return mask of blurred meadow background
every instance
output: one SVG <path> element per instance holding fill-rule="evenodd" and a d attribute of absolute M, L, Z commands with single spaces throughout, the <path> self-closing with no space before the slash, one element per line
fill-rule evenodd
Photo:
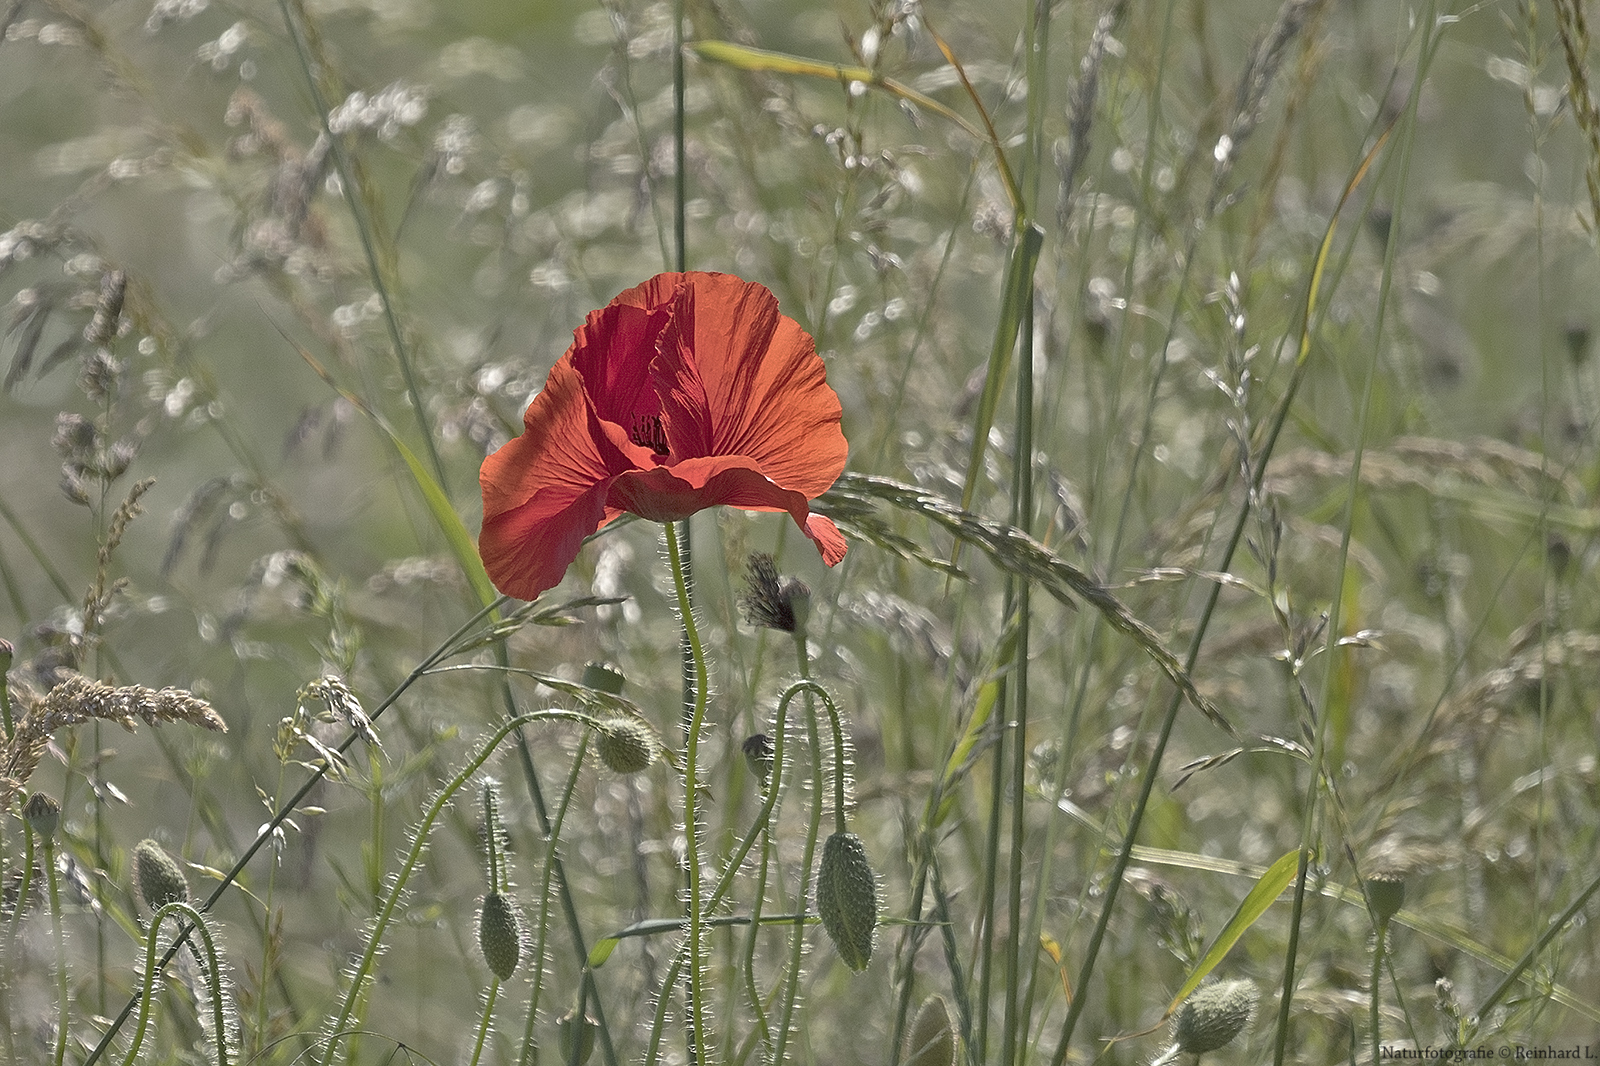
<path fill-rule="evenodd" d="M 760 817 L 764 786 L 741 752 L 803 669 L 832 697 L 849 736 L 813 771 L 801 704 L 790 701 L 780 803 L 712 916 L 814 912 L 815 816 L 832 826 L 834 760 L 848 760 L 848 816 L 876 876 L 878 932 L 869 966 L 853 973 L 819 926 L 718 924 L 706 932 L 700 1055 L 725 1063 L 1146 1063 L 1202 1047 L 1165 1019 L 1203 976 L 1253 1008 L 1206 1062 L 1372 1062 L 1385 1048 L 1574 1043 L 1600 1035 L 1597 907 L 1600 452 L 1596 452 L 1599 132 L 1583 3 L 1273 0 L 1065 3 L 684 1 L 681 51 L 671 2 L 5 0 L 0 23 L 0 636 L 12 641 L 0 853 L 0 1060 L 26 1064 L 126 1057 L 144 1003 L 143 1061 L 218 1061 L 206 967 L 184 949 L 142 993 L 150 894 L 133 890 L 141 839 L 173 856 L 221 954 L 226 1057 L 237 1062 L 524 1062 L 596 1061 L 686 1062 L 684 783 L 669 759 L 627 776 L 600 763 L 581 724 L 539 720 L 465 771 L 508 715 L 551 709 L 636 709 L 671 750 L 683 748 L 679 622 L 659 525 L 621 522 L 590 543 L 558 590 L 490 617 L 474 558 L 480 462 L 506 439 L 588 310 L 681 261 L 763 283 L 814 337 L 844 409 L 848 473 L 820 502 L 852 544 L 831 572 L 784 516 L 717 508 L 691 519 L 696 609 L 711 666 L 698 851 L 712 884 Z M 745 618 L 751 552 L 812 589 L 806 650 Z M 522 915 L 520 966 L 501 984 L 480 955 L 477 916 L 493 854 Z M 22 727 L 75 672 L 111 685 L 45 741 Z M 172 687 L 212 706 L 226 734 L 168 720 Z M 623 700 L 595 692 L 587 662 L 615 664 Z M 381 716 L 349 746 L 354 703 Z M 428 847 L 394 890 L 425 815 Z M 113 720 L 130 707 L 154 718 L 130 734 Z"/>

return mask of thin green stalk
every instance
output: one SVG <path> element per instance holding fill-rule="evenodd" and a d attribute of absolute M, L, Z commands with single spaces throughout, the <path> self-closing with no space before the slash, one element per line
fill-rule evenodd
<path fill-rule="evenodd" d="M 813 799 L 808 817 L 807 831 L 800 868 L 800 877 L 795 910 L 802 916 L 806 914 L 816 844 L 819 837 L 822 807 L 821 792 L 825 778 L 820 737 L 815 712 L 806 715 L 807 736 L 812 756 Z M 803 918 L 796 924 L 790 947 L 786 984 L 773 1063 L 780 1065 L 784 1062 L 789 1035 L 793 1028 L 802 971 L 806 924 Z"/>
<path fill-rule="evenodd" d="M 56 1041 L 53 1058 L 54 1066 L 61 1066 L 64 1062 L 70 1016 L 70 989 L 67 971 L 64 932 L 61 919 L 61 905 L 53 839 L 47 837 L 44 841 L 44 870 L 48 893 L 57 980 L 57 1024 Z"/>
<path fill-rule="evenodd" d="M 755 980 L 755 961 L 756 941 L 760 928 L 773 851 L 770 827 L 781 793 L 786 755 L 787 709 L 789 702 L 802 685 L 809 687 L 809 659 L 804 627 L 793 633 L 801 682 L 789 688 L 779 700 L 773 726 L 773 762 L 764 789 L 763 806 L 746 840 L 730 859 L 717 892 L 713 893 L 713 906 L 742 864 L 751 847 L 752 836 L 758 832 L 761 846 L 751 907 L 750 925 L 744 948 L 743 964 L 747 995 L 756 1018 L 756 1032 L 763 1047 L 771 1049 L 772 1037 L 764 1003 Z"/>
<path fill-rule="evenodd" d="M 689 645 L 694 667 L 694 701 L 685 741 L 685 847 L 688 881 L 689 1013 L 693 1063 L 704 1066 L 706 1040 L 704 1002 L 704 928 L 701 892 L 698 768 L 699 741 L 705 717 L 707 673 L 704 653 L 694 620 L 689 591 L 675 523 L 666 522 L 666 545 L 679 605 L 684 636 Z"/>
<path fill-rule="evenodd" d="M 7 924 L 4 958 L 8 960 L 16 959 L 16 944 L 21 922 L 28 909 L 28 902 L 32 888 L 32 877 L 35 855 L 32 829 L 27 827 L 22 835 L 23 843 L 23 859 L 18 889 L 10 920 Z M 6 1052 L 10 1061 L 18 1061 L 15 1051 L 15 1041 L 11 1023 L 10 1005 L 11 996 L 0 997 L 0 1032 L 4 1036 Z"/>
<path fill-rule="evenodd" d="M 14 650 L 10 642 L 0 639 L 0 725 L 3 725 L 5 739 L 9 741 L 14 733 L 14 729 L 8 685 L 8 673 L 13 656 Z"/>
<path fill-rule="evenodd" d="M 549 922 L 549 907 L 553 875 L 558 868 L 558 846 L 562 829 L 587 751 L 589 736 L 587 731 L 580 741 L 554 820 L 546 834 L 546 844 L 541 878 L 539 915 L 532 960 L 544 960 Z M 535 1060 L 534 1028 L 542 989 L 543 965 L 534 967 L 522 1049 L 519 1061 L 524 1066 Z M 580 996 L 585 996 L 591 982 L 587 980 L 580 985 Z M 590 972 L 585 964 L 585 975 Z"/>
<path fill-rule="evenodd" d="M 582 981 L 593 1003 L 601 1052 L 607 1066 L 618 1066 L 618 1059 L 593 971 L 587 964 L 588 950 L 580 921 L 559 853 L 551 853 L 545 869 L 552 871 L 557 895 L 575 955 L 582 969 Z M 533 804 L 539 832 L 549 839 L 552 835 L 552 823 L 526 737 L 519 731 L 515 734 L 516 754 L 523 779 Z M 514 718 L 518 714 L 515 697 L 509 683 L 510 665 L 506 642 L 503 637 L 494 643 L 494 652 L 501 679 L 499 687 L 507 718 Z M 502 597 L 484 611 L 493 613 L 506 599 Z"/>
<path fill-rule="evenodd" d="M 1009 930 L 1004 953 L 1005 996 L 1001 1063 L 1016 1063 L 1019 1047 L 1025 1050 L 1017 1027 L 1027 1023 L 1018 1016 L 1020 985 L 1020 932 L 1023 928 L 1022 890 L 1025 840 L 1026 775 L 1028 762 L 1029 680 L 1031 585 L 1026 579 L 1013 579 L 1015 591 L 1012 613 L 1017 631 L 1012 673 L 1008 678 L 1013 718 L 1007 729 L 1012 735 L 1009 788 L 1011 806 L 1007 909 Z M 1030 535 L 1034 508 L 1032 469 L 1033 435 L 1032 419 L 1033 401 L 1031 350 L 1033 338 L 1033 303 L 1031 289 L 1021 329 L 1021 346 L 1026 358 L 1017 380 L 1017 449 L 1012 524 Z"/>
<path fill-rule="evenodd" d="M 1381 1061 L 1380 1016 L 1380 986 L 1386 951 L 1386 944 L 1390 922 L 1387 916 L 1379 918 L 1376 929 L 1369 989 L 1369 1021 L 1372 1061 L 1375 1066 Z"/>
<path fill-rule="evenodd" d="M 784 704 L 780 703 L 779 714 L 774 726 L 774 742 L 773 763 L 765 789 L 764 804 L 752 830 L 759 832 L 760 848 L 751 907 L 750 924 L 744 945 L 743 964 L 747 996 L 756 1020 L 756 1032 L 763 1048 L 771 1048 L 772 1038 L 764 1002 L 756 983 L 755 970 L 756 942 L 760 927 L 769 875 L 774 852 L 770 830 L 771 820 L 777 805 L 783 782 L 783 767 L 786 756 L 784 738 L 786 726 L 783 720 Z M 729 871 L 736 870 L 744 857 L 739 855 L 728 866 Z"/>
<path fill-rule="evenodd" d="M 686 223 L 687 178 L 686 169 L 686 89 L 684 25 L 685 19 L 685 0 L 674 0 L 673 95 L 674 110 L 673 114 L 674 158 L 674 219 L 676 270 L 681 273 L 687 270 Z"/>
<path fill-rule="evenodd" d="M 1006 772 L 1007 729 L 999 714 L 991 724 L 994 738 L 989 757 L 990 765 L 989 815 L 985 831 L 984 858 L 982 864 L 978 938 L 974 951 L 977 969 L 977 1003 L 986 1005 L 990 1002 L 994 934 L 1005 789 L 1009 776 Z M 976 1062 L 986 1062 L 988 1058 L 988 1032 L 992 1012 L 984 1008 L 978 1013 L 973 1041 L 973 1057 Z M 1001 708 L 1007 706 L 1009 693 L 1006 681 L 1002 678 L 996 704 Z"/>
<path fill-rule="evenodd" d="M 1011 608 L 1017 634 L 1012 674 L 1008 680 L 1013 711 L 1009 790 L 1011 806 L 1007 909 L 1009 934 L 1005 944 L 1003 973 L 1005 984 L 1001 1063 L 1010 1066 L 1026 1057 L 1029 1045 L 1023 1037 L 1030 1021 L 1021 1008 L 1022 978 L 1023 884 L 1028 755 L 1030 634 L 1031 630 L 1031 582 L 1009 579 L 1015 594 Z M 1011 525 L 1029 535 L 1033 534 L 1035 422 L 1034 369 L 1035 315 L 1034 289 L 1032 284 L 1021 294 L 1025 302 L 1019 310 L 1019 368 L 1017 376 Z M 1050 0 L 1031 0 L 1031 12 L 1025 23 L 1024 43 L 1027 59 L 1027 146 L 1024 156 L 1024 197 L 1030 211 L 1036 210 L 1043 165 L 1044 120 L 1048 102 L 1047 64 L 1050 18 Z"/>
<path fill-rule="evenodd" d="M 1254 451 L 1254 465 L 1250 473 L 1249 490 L 1240 503 L 1215 570 L 1226 573 L 1240 543 L 1264 481 L 1267 467 L 1298 392 L 1325 307 L 1318 299 L 1323 272 L 1336 227 L 1340 208 L 1364 177 L 1388 137 L 1385 130 L 1360 163 L 1344 191 L 1325 232 L 1307 287 L 1303 308 L 1299 348 L 1291 378 L 1269 420 L 1261 443 Z M 1133 851 L 1184 694 L 1175 690 L 1169 699 L 1146 766 L 1145 772 L 1106 886 L 1105 895 L 1081 965 L 1051 1066 L 1064 1066 L 1072 1036 L 1089 999 L 1089 984 Z M 1194 670 L 1223 586 L 1221 582 L 1210 582 L 1196 622 L 1182 669 L 1185 676 Z"/>
<path fill-rule="evenodd" d="M 492 1013 L 498 997 L 500 982 L 499 977 L 491 977 L 491 983 L 486 994 L 484 1007 L 474 1040 L 473 1048 L 469 1061 L 469 1066 L 478 1066 L 491 1026 Z M 530 1009 L 529 1015 L 531 1020 L 532 1013 Z"/>
<path fill-rule="evenodd" d="M 805 903 L 815 845 L 820 829 L 820 803 L 813 803 L 807 842 L 801 866 L 803 872 L 796 913 L 792 916 L 797 928 L 797 944 L 792 947 L 793 958 L 783 1020 L 779 1028 L 779 1043 L 771 1062 L 781 1063 L 794 1008 L 800 955 L 803 951 L 803 932 L 806 921 Z M 716 887 L 706 901 L 704 910 L 709 913 L 720 907 L 732 886 L 735 877 L 756 840 L 770 823 L 780 797 L 776 787 L 769 789 L 762 811 L 725 867 Z M 788 703 L 801 692 L 817 695 L 829 710 L 837 743 L 842 745 L 842 729 L 836 707 L 824 688 L 814 681 L 800 680 L 791 685 L 780 698 L 776 719 L 774 775 L 780 771 Z M 677 952 L 662 983 L 663 994 L 657 997 L 657 1007 L 645 1060 L 646 1066 L 654 1066 L 659 1061 L 661 1036 L 669 997 L 665 993 L 677 984 L 686 955 L 686 943 Z M 807 715 L 809 741 L 813 757 L 813 781 L 822 782 L 822 754 L 815 713 Z M 844 781 L 842 769 L 836 768 L 835 787 L 839 810 L 843 809 Z"/>

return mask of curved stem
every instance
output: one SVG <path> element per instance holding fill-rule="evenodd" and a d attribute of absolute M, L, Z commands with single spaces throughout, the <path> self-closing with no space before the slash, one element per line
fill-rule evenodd
<path fill-rule="evenodd" d="M 693 1065 L 702 1066 L 707 1061 L 704 1054 L 706 1043 L 704 1008 L 704 918 L 701 896 L 700 845 L 698 819 L 698 747 L 706 710 L 707 671 L 704 652 L 695 623 L 675 524 L 668 521 L 665 525 L 666 545 L 679 605 L 684 635 L 693 659 L 694 673 L 694 703 L 686 731 L 684 764 L 685 786 L 685 826 L 688 897 L 689 1009 Z"/>
<path fill-rule="evenodd" d="M 411 875 L 423 856 L 432 827 L 451 800 L 513 730 L 536 721 L 555 719 L 573 720 L 594 728 L 597 724 L 591 717 L 577 712 L 552 709 L 527 713 L 502 723 L 451 781 L 439 793 L 416 828 L 410 849 L 403 864 L 391 880 L 389 891 L 372 925 L 363 954 L 352 973 L 350 986 L 339 1012 L 328 1027 L 328 1043 L 321 1066 L 330 1066 L 339 1035 L 347 1033 L 347 1024 L 355 1010 L 380 950 L 383 936 L 397 909 Z"/>
<path fill-rule="evenodd" d="M 791 945 L 788 981 L 778 1028 L 777 1047 L 773 1059 L 774 1063 L 782 1063 L 798 997 L 805 937 L 807 902 L 816 844 L 820 831 L 822 805 L 819 795 L 813 797 L 801 865 L 801 875 L 795 910 L 800 917 L 796 924 Z M 812 777 L 817 793 L 824 787 L 823 759 L 817 717 L 808 699 L 807 735 L 812 757 Z M 819 694 L 832 712 L 832 703 L 820 686 L 810 681 L 801 681 L 792 686 L 785 696 L 785 701 L 802 688 Z M 842 820 L 842 781 L 839 781 L 839 812 L 835 817 Z M 838 738 L 837 714 L 831 715 Z"/>
<path fill-rule="evenodd" d="M 200 912 L 186 902 L 171 902 L 160 907 L 152 917 L 145 938 L 145 962 L 143 980 L 139 997 L 140 1010 L 133 1039 L 123 1066 L 134 1066 L 148 1025 L 149 1008 L 155 994 L 154 981 L 166 960 L 158 961 L 156 957 L 159 930 L 164 921 L 184 919 L 190 924 L 180 927 L 184 934 L 196 928 L 201 936 L 203 949 L 195 952 L 204 970 L 211 1007 L 218 1066 L 228 1066 L 227 1021 L 220 961 L 214 939 Z"/>

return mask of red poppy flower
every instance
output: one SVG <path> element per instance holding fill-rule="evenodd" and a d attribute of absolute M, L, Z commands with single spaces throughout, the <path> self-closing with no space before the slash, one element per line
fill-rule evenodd
<path fill-rule="evenodd" d="M 589 315 L 524 415 L 525 432 L 485 459 L 480 477 L 485 504 L 479 552 L 497 588 L 527 600 L 559 583 L 587 535 L 626 512 L 657 521 L 680 520 L 704 508 L 724 504 L 747 509 L 788 512 L 832 567 L 844 557 L 847 545 L 832 520 L 809 512 L 808 503 L 831 485 L 843 470 L 848 448 L 840 427 L 841 409 L 810 336 L 778 310 L 777 300 L 768 289 L 730 275 L 694 272 L 660 274 Z"/>

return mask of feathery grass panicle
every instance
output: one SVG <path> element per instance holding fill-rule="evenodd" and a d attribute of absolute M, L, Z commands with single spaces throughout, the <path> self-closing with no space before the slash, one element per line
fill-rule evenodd
<path fill-rule="evenodd" d="M 179 722 L 218 732 L 227 732 L 226 723 L 210 704 L 187 690 L 171 687 L 155 690 L 139 685 L 115 686 L 73 673 L 58 682 L 42 697 L 35 699 L 17 724 L 15 732 L 0 749 L 0 808 L 26 786 L 55 732 L 63 728 L 91 721 L 115 722 L 132 732 L 137 718 L 153 726 Z"/>

